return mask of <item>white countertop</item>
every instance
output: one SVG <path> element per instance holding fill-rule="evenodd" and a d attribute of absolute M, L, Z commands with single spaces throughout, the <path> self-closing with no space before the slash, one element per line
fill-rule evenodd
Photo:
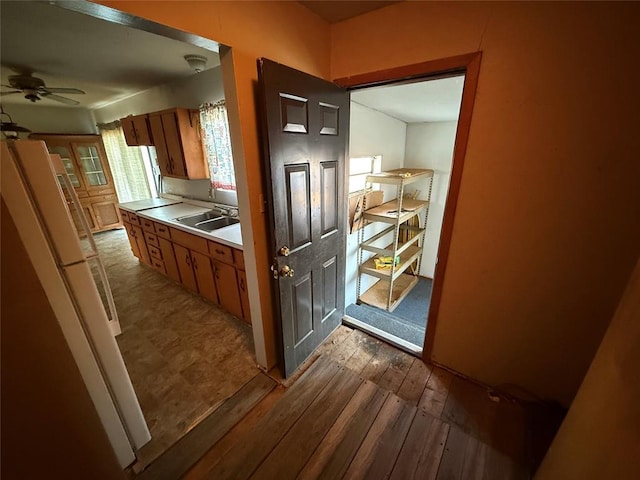
<path fill-rule="evenodd" d="M 161 198 L 148 198 L 150 199 L 145 199 L 131 202 L 121 203 L 119 205 L 122 209 L 134 212 L 134 213 L 142 210 L 164 206 L 180 203 L 182 201 L 173 199 Z"/>
<path fill-rule="evenodd" d="M 120 204 L 120 207 L 126 210 L 131 211 L 142 217 L 169 225 L 174 228 L 241 250 L 243 249 L 242 242 L 241 226 L 238 224 L 232 225 L 218 229 L 212 232 L 206 232 L 177 222 L 176 219 L 182 217 L 207 212 L 212 208 L 185 203 L 176 203 L 164 206 L 152 207 L 141 210 L 131 210 L 130 205 L 138 202 L 129 202 L 124 204 Z M 167 200 L 165 199 L 154 199 L 157 200 Z"/>

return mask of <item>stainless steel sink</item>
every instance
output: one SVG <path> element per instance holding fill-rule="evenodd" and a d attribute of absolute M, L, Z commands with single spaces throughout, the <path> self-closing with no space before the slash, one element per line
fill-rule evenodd
<path fill-rule="evenodd" d="M 180 223 L 203 231 L 210 232 L 221 228 L 239 223 L 237 218 L 223 216 L 219 213 L 215 211 L 210 211 L 204 213 L 177 218 L 176 221 Z"/>

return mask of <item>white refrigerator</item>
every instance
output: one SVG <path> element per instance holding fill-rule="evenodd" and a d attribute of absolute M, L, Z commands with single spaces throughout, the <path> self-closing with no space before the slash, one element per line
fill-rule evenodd
<path fill-rule="evenodd" d="M 44 142 L 31 140 L 2 141 L 0 156 L 2 163 L 0 191 L 52 307 L 119 462 L 123 468 L 135 461 L 135 452 L 151 439 L 144 417 L 114 336 L 120 333 L 117 315 L 103 266 L 73 187 L 59 157 L 49 154 Z M 72 219 L 72 211 L 81 222 L 86 233 L 79 235 Z"/>

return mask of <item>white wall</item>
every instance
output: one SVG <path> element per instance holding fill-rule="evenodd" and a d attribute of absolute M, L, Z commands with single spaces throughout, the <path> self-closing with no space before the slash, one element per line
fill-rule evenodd
<path fill-rule="evenodd" d="M 404 168 L 428 168 L 434 170 L 432 193 L 428 216 L 423 255 L 420 271 L 420 275 L 430 278 L 434 276 L 438 247 L 449 184 L 452 164 L 457 122 L 444 122 L 409 124 L 407 128 Z M 418 189 L 422 190 L 420 197 L 426 194 L 424 182 L 420 182 Z"/>
<path fill-rule="evenodd" d="M 354 157 L 382 155 L 382 170 L 388 170 L 402 167 L 405 155 L 405 149 L 407 125 L 401 121 L 351 101 L 351 107 L 349 153 L 349 157 Z M 358 232 L 347 235 L 346 274 L 345 282 L 346 288 L 345 305 L 353 304 L 356 300 L 356 286 L 358 267 L 357 263 L 358 243 Z M 365 275 L 362 281 L 371 283 L 363 284 L 362 291 L 375 282 L 373 278 Z M 375 229 L 380 229 L 380 225 L 372 225 L 367 228 L 366 235 L 371 236 Z M 389 193 L 385 193 L 385 201 L 390 199 Z M 357 98 L 357 91 L 352 94 L 352 99 Z"/>
<path fill-rule="evenodd" d="M 85 108 L 73 107 L 65 107 L 34 105 L 26 103 L 22 105 L 11 104 L 3 106 L 4 110 L 11 116 L 12 120 L 20 126 L 30 129 L 33 133 L 89 134 L 93 134 L 97 133 L 96 122 L 91 111 Z M 26 134 L 21 134 L 21 138 L 25 138 Z M 2 120 L 6 120 L 5 116 Z"/>

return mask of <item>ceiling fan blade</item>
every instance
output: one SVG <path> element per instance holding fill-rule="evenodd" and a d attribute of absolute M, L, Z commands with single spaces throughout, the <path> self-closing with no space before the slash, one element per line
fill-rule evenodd
<path fill-rule="evenodd" d="M 17 90 L 16 91 L 2 92 L 0 92 L 0 96 L 9 95 L 11 94 L 22 93 L 21 91 Z"/>
<path fill-rule="evenodd" d="M 44 87 L 42 90 L 43 94 L 45 92 L 55 93 L 76 94 L 85 94 L 85 92 L 81 90 L 73 88 L 66 88 L 48 87 Z"/>
<path fill-rule="evenodd" d="M 44 98 L 45 98 L 53 100 L 70 105 L 78 105 L 80 102 L 58 95 L 52 93 L 44 92 L 40 95 Z"/>

